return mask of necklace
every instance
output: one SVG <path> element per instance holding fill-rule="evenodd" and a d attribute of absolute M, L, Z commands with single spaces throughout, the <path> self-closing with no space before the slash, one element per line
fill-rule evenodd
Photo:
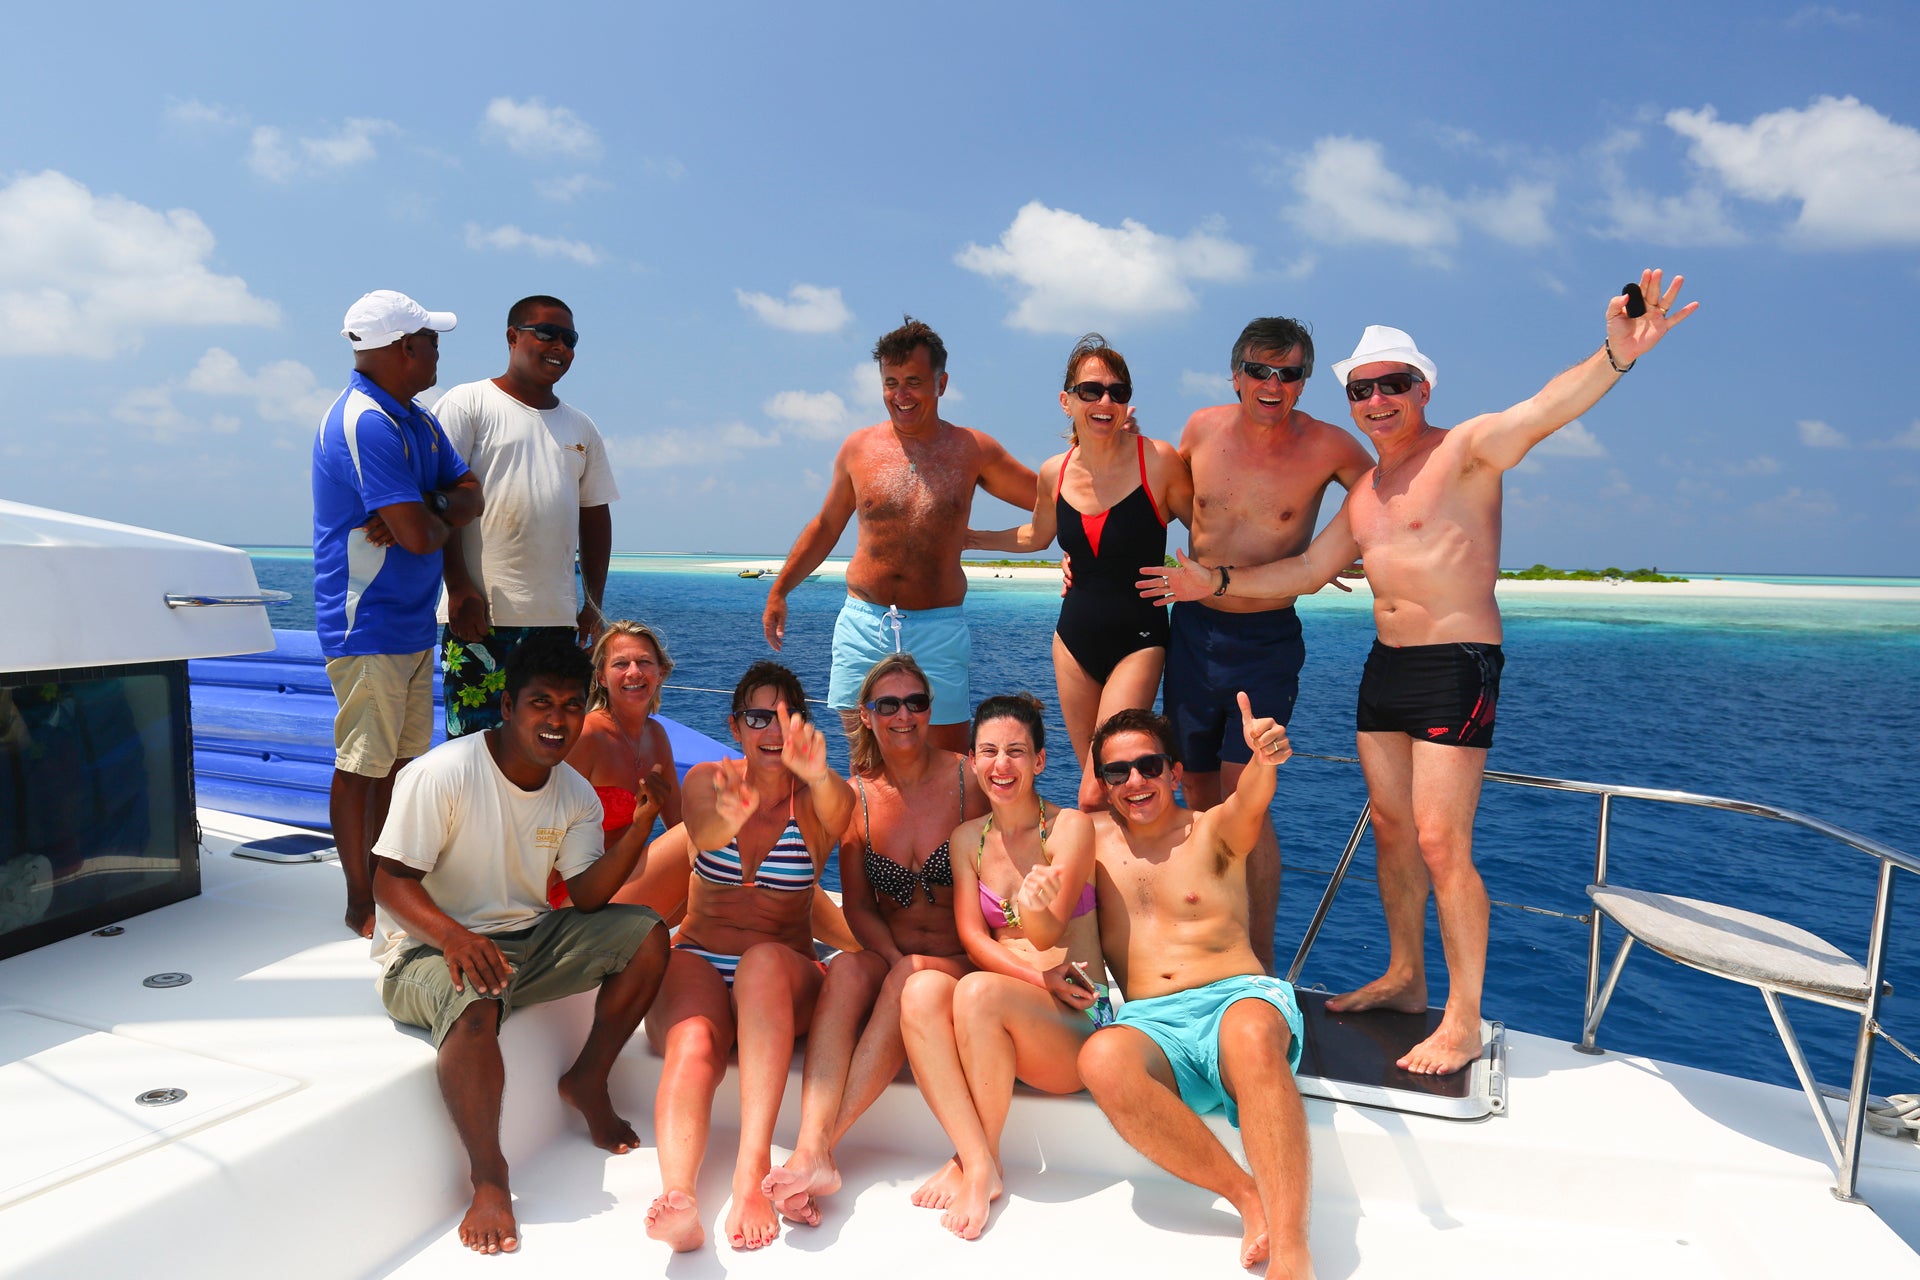
<path fill-rule="evenodd" d="M 995 895 L 998 901 L 1001 913 L 1009 926 L 1017 929 L 1022 927 L 1020 915 L 1015 897 Z M 1048 862 L 1045 851 L 1047 810 L 1044 798 L 1038 797 L 1040 814 L 1036 829 L 1039 838 L 1041 861 Z M 993 817 L 990 812 L 981 833 L 980 852 L 975 863 L 978 868 L 979 857 L 983 856 L 986 837 L 993 827 Z M 1019 891 L 1016 885 L 1015 895 Z M 1009 862 L 1011 857 L 1009 849 Z"/>
<path fill-rule="evenodd" d="M 1376 464 L 1372 485 L 1373 490 L 1379 490 L 1384 480 L 1418 452 L 1428 433 L 1433 428 L 1423 427 L 1421 434 L 1409 450 L 1390 464 Z"/>

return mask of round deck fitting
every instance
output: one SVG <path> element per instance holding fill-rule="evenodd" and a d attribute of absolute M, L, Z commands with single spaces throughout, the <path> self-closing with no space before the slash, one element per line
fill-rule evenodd
<path fill-rule="evenodd" d="M 160 989 L 180 987 L 186 985 L 192 981 L 191 975 L 183 972 L 163 972 L 149 976 L 143 980 L 143 986 Z"/>

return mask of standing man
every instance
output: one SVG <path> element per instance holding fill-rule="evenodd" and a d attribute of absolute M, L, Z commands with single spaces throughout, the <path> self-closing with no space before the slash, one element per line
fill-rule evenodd
<path fill-rule="evenodd" d="M 436 382 L 439 335 L 456 327 L 452 312 L 429 312 L 405 294 L 379 289 L 363 296 L 347 311 L 343 331 L 355 351 L 355 373 L 318 428 L 312 459 L 316 629 L 339 708 L 334 727 L 336 759 L 330 794 L 330 820 L 347 886 L 346 926 L 369 937 L 374 914 L 368 849 L 385 820 L 394 774 L 430 745 L 435 601 L 441 576 L 442 549 L 455 528 L 475 520 L 483 508 L 481 488 L 433 415 L 413 399 Z"/>
<path fill-rule="evenodd" d="M 835 626 L 829 699 L 849 733 L 857 722 L 856 693 L 868 669 L 891 652 L 911 653 L 930 680 L 934 700 L 929 738 L 936 748 L 965 753 L 972 706 L 968 677 L 971 643 L 962 605 L 968 584 L 961 563 L 975 487 L 1024 511 L 1034 507 L 1036 476 L 986 433 L 949 423 L 940 417 L 938 402 L 947 385 L 946 348 L 928 325 L 907 316 L 901 327 L 883 336 L 874 348 L 889 420 L 853 432 L 838 450 L 824 507 L 800 534 L 772 586 L 762 620 L 766 638 L 776 651 L 783 646 L 788 594 L 830 554 L 853 514 L 859 512 L 858 541 L 847 575 L 847 597 Z"/>
<path fill-rule="evenodd" d="M 1199 410 L 1187 422 L 1179 445 L 1194 482 L 1192 556 L 1208 564 L 1258 564 L 1299 554 L 1311 541 L 1325 492 L 1333 480 L 1350 490 L 1373 462 L 1352 434 L 1295 408 L 1315 363 L 1312 336 L 1298 320 L 1271 316 L 1249 322 L 1232 349 L 1232 382 L 1238 402 Z M 1164 707 L 1186 762 L 1184 794 L 1195 810 L 1208 810 L 1234 791 L 1249 758 L 1234 711 L 1237 692 L 1249 692 L 1255 712 L 1283 724 L 1290 722 L 1305 652 L 1293 598 L 1247 600 L 1217 593 L 1174 605 L 1163 686 Z M 1279 894 L 1280 851 L 1270 822 L 1264 823 L 1247 866 L 1252 944 L 1265 969 L 1273 966 L 1273 930 Z"/>
<path fill-rule="evenodd" d="M 474 472 L 488 497 L 487 509 L 476 526 L 455 532 L 444 557 L 445 594 L 441 606 L 446 727 L 449 738 L 497 725 L 505 664 L 516 646 L 543 630 L 563 630 L 590 646 L 605 625 L 600 611 L 611 552 L 610 502 L 619 495 L 600 433 L 591 418 L 557 398 L 554 387 L 570 369 L 579 335 L 570 309 L 556 297 L 535 294 L 514 304 L 507 317 L 508 368 L 500 377 L 456 386 L 435 407 L 449 439 Z M 576 550 L 586 599 L 578 601 L 573 587 Z"/>
<path fill-rule="evenodd" d="M 562 760 L 577 739 L 585 716 L 590 663 L 571 638 L 548 634 L 517 649 L 508 665 L 499 727 L 444 743 L 404 772 L 394 792 L 392 814 L 377 844 L 374 875 L 380 929 L 373 949 L 384 1006 L 397 1021 L 428 1029 L 437 1050 L 437 1074 L 445 1103 L 469 1158 L 474 1197 L 457 1230 L 463 1244 L 479 1253 L 511 1252 L 519 1245 L 499 1128 L 504 1075 L 498 1029 L 513 1009 L 599 987 L 591 1030 L 576 1060 L 559 1081 L 560 1097 L 582 1113 L 594 1144 L 620 1155 L 639 1145 L 636 1133 L 614 1110 L 607 1088 L 611 1067 L 656 996 L 668 957 L 667 932 L 652 909 L 608 902 L 645 858 L 644 845 L 626 841 L 602 857 L 601 806 L 592 787 Z M 644 780 L 636 820 L 651 825 L 667 793 L 658 765 Z M 547 897 L 550 874 L 564 878 L 573 906 L 551 909 Z"/>
<path fill-rule="evenodd" d="M 1188 600 L 1216 592 L 1256 599 L 1305 594 L 1325 585 L 1358 554 L 1364 557 L 1378 634 L 1360 686 L 1356 740 L 1371 800 L 1381 895 L 1392 946 L 1385 976 L 1327 1003 L 1336 1012 L 1385 1007 L 1408 1012 L 1425 1011 L 1424 924 L 1428 892 L 1435 898 L 1450 984 L 1444 1015 L 1434 1033 L 1397 1062 L 1401 1069 L 1450 1074 L 1481 1053 L 1480 1007 L 1488 933 L 1488 898 L 1471 858 L 1472 827 L 1493 729 L 1503 659 L 1501 618 L 1495 598 L 1500 542 L 1503 474 L 1520 463 L 1532 447 L 1588 409 L 1698 304 L 1673 309 L 1684 277 L 1662 290 L 1662 271 L 1649 270 L 1635 287 L 1646 301 L 1643 315 L 1629 316 L 1626 296 L 1608 302 L 1604 348 L 1556 377 L 1530 399 L 1447 430 L 1429 423 L 1424 415 L 1438 369 L 1403 330 L 1369 325 L 1352 357 L 1333 366 L 1345 384 L 1355 424 L 1374 441 L 1381 462 L 1304 554 L 1275 564 L 1236 567 L 1229 575 L 1182 555 L 1178 569 L 1144 568 L 1141 593 Z"/>
<path fill-rule="evenodd" d="M 1135 708 L 1115 713 L 1096 731 L 1092 751 L 1110 808 L 1094 815 L 1097 895 L 1104 955 L 1126 998 L 1114 1025 L 1095 1032 L 1079 1052 L 1083 1081 L 1120 1135 L 1169 1172 L 1227 1199 L 1243 1218 L 1242 1266 L 1271 1261 L 1268 1276 L 1310 1276 L 1307 1227 L 1310 1159 L 1305 1111 L 1292 1075 L 1302 1055 L 1303 1020 L 1291 984 L 1266 974 L 1248 942 L 1247 857 L 1268 820 L 1277 767 L 1292 754 L 1285 728 L 1270 717 L 1255 718 L 1246 692 L 1237 694 L 1237 733 L 1250 758 L 1233 793 L 1213 808 L 1198 813 L 1178 807 L 1173 793 L 1182 780 L 1177 739 L 1165 718 Z M 1236 1162 L 1198 1115 L 1221 1110 L 1240 1132 L 1251 1173 Z"/>

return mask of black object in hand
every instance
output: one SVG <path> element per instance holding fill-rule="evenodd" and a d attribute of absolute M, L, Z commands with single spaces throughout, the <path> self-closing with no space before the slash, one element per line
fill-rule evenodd
<path fill-rule="evenodd" d="M 1628 318 L 1637 318 L 1646 314 L 1647 306 L 1640 285 L 1636 283 L 1629 283 L 1623 287 L 1622 294 L 1627 298 L 1625 313 Z"/>

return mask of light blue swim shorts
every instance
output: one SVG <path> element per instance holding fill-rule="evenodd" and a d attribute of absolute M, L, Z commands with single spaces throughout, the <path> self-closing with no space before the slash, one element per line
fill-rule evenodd
<path fill-rule="evenodd" d="M 914 611 L 873 604 L 849 595 L 838 616 L 834 632 L 828 705 L 839 711 L 854 708 L 860 685 L 873 665 L 890 654 L 904 652 L 912 655 L 930 680 L 933 702 L 930 724 L 966 723 L 973 715 L 968 674 L 971 654 L 971 635 L 961 606 Z"/>
<path fill-rule="evenodd" d="M 1238 1105 L 1222 1086 L 1219 1055 L 1220 1025 L 1230 1005 L 1246 999 L 1262 999 L 1280 1011 L 1289 1029 L 1288 1066 L 1296 1072 L 1301 1061 L 1304 1024 L 1292 984 L 1267 975 L 1236 975 L 1196 988 L 1159 997 L 1125 1001 L 1119 1011 L 1114 1024 L 1136 1028 L 1151 1038 L 1172 1065 L 1181 1098 L 1199 1115 L 1224 1109 L 1229 1122 L 1238 1128 Z"/>

